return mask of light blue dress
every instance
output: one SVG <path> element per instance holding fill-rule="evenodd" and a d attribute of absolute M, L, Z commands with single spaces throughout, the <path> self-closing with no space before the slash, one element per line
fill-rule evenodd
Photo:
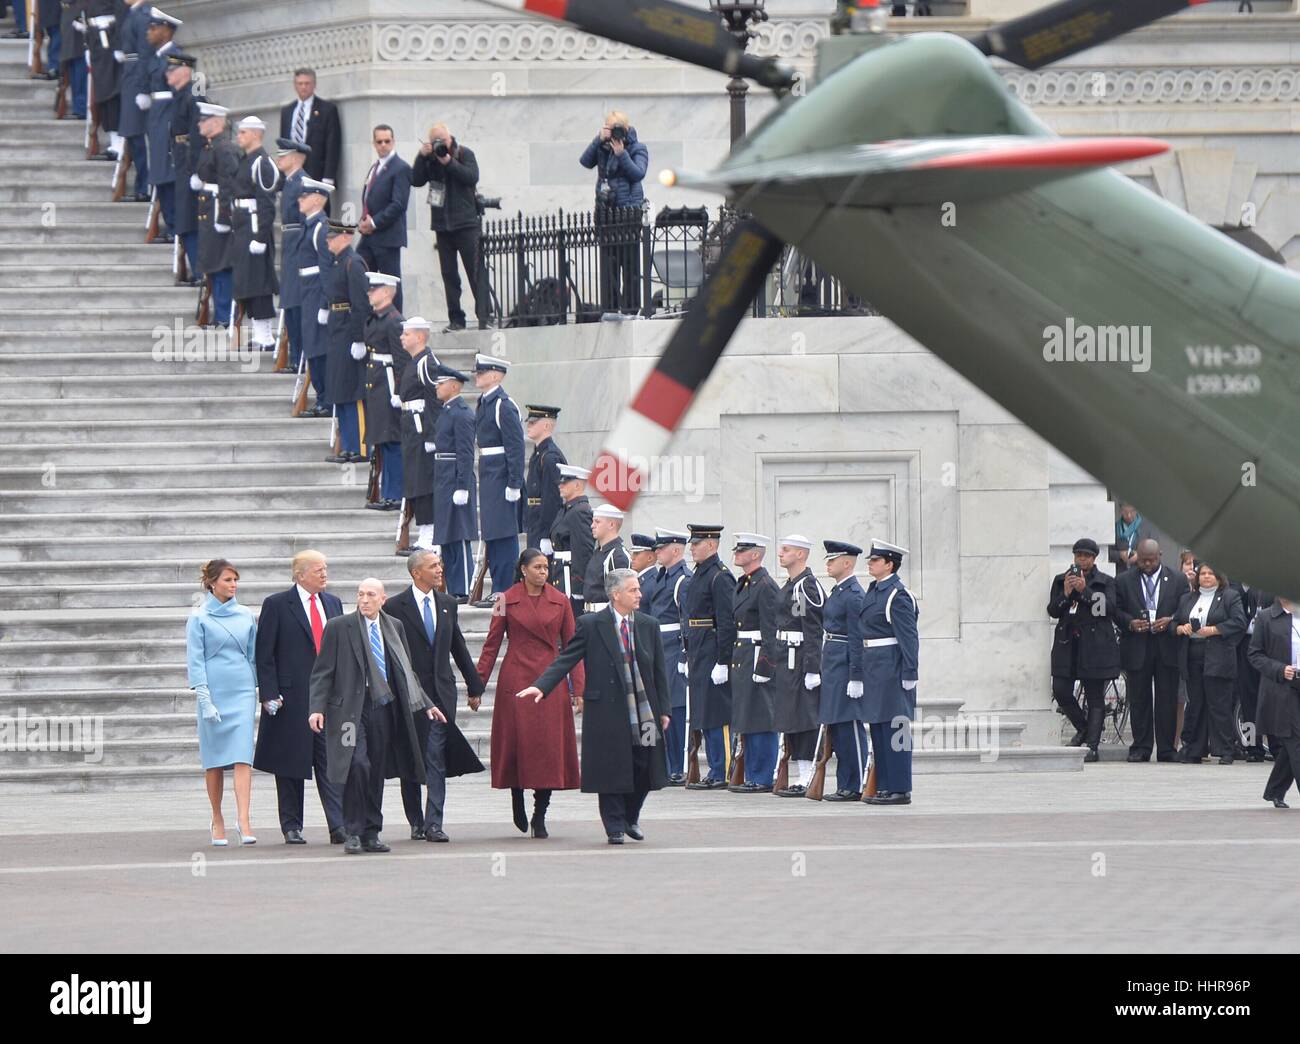
<path fill-rule="evenodd" d="M 188 680 L 191 688 L 206 684 L 212 701 L 220 715 L 220 722 L 207 722 L 196 708 L 201 759 L 204 769 L 226 767 L 238 763 L 252 764 L 254 749 L 254 719 L 256 704 L 255 640 L 256 624 L 251 613 L 232 598 L 224 604 L 210 593 L 204 603 L 190 617 L 186 628 Z"/>

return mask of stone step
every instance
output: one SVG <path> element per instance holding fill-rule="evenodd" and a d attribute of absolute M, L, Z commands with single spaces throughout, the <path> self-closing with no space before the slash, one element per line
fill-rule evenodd
<path fill-rule="evenodd" d="M 168 285 L 138 288 L 121 286 L 81 285 L 74 289 L 60 286 L 0 287 L 0 312 L 19 307 L 55 310 L 70 306 L 83 310 L 111 307 L 165 311 L 173 315 L 181 315 L 192 311 L 197 304 L 199 293 L 196 287 Z M 164 270 L 170 274 L 170 267 Z"/>
<path fill-rule="evenodd" d="M 97 331 L 134 330 L 144 325 L 171 329 L 178 315 L 183 314 L 186 318 L 181 321 L 186 323 L 198 299 L 198 289 L 191 288 L 187 291 L 191 296 L 188 303 L 178 309 L 154 306 L 139 308 L 81 308 L 71 301 L 52 311 L 48 309 L 13 309 L 6 311 L 1 319 L 5 331 L 67 331 L 79 340 L 91 339 Z"/>
<path fill-rule="evenodd" d="M 270 352 L 249 352 L 249 366 L 265 364 L 265 371 L 238 372 L 236 362 L 229 363 L 227 371 L 216 375 L 164 372 L 159 365 L 152 375 L 109 375 L 93 368 L 84 373 L 61 375 L 46 375 L 38 371 L 6 382 L 11 396 L 23 403 L 34 403 L 40 400 L 66 400 L 85 405 L 100 399 L 108 404 L 125 399 L 142 400 L 156 395 L 160 398 L 176 398 L 192 404 L 202 400 L 268 396 L 278 389 L 284 390 L 276 399 L 287 407 L 296 374 L 273 374 L 274 355 Z"/>
<path fill-rule="evenodd" d="M 136 465 L 145 462 L 155 465 L 203 465 L 275 463 L 300 463 L 306 457 L 313 458 L 324 445 L 322 438 L 309 433 L 315 429 L 304 424 L 304 437 L 289 439 L 289 432 L 273 441 L 161 443 L 129 443 L 0 445 L 0 458 L 13 467 L 56 468 L 86 466 Z"/>
<path fill-rule="evenodd" d="M 135 768 L 147 766 L 177 765 L 197 762 L 199 754 L 197 731 L 190 737 L 157 737 L 105 740 L 98 744 L 99 752 L 89 755 L 82 750 L 8 750 L 3 754 L 6 771 L 25 769 L 87 766 L 93 768 Z M 85 737 L 87 742 L 93 741 L 93 735 Z M 92 763 L 89 758 L 97 759 Z"/>
<path fill-rule="evenodd" d="M 294 485 L 213 489 L 33 489 L 14 492 L 0 491 L 0 517 L 26 516 L 39 525 L 42 516 L 84 512 L 88 514 L 146 511 L 161 519 L 171 515 L 210 511 L 253 513 L 294 509 L 313 512 L 323 509 L 361 508 L 364 504 L 365 469 L 360 468 L 346 469 L 336 466 L 342 481 L 333 484 L 314 486 Z M 380 513 L 364 511 L 367 516 Z"/>
<path fill-rule="evenodd" d="M 2 254 L 5 266 L 50 266 L 81 269 L 87 278 L 104 268 L 120 265 L 142 264 L 165 266 L 171 270 L 173 246 L 160 240 L 153 243 L 144 243 L 145 224 L 142 216 L 138 226 L 139 236 L 137 242 L 124 244 L 98 244 L 90 256 L 84 246 L 72 246 L 57 244 L 31 244 L 10 249 Z M 144 325 L 137 322 L 136 327 Z"/>
<path fill-rule="evenodd" d="M 0 425 L 9 422 L 56 422 L 63 427 L 80 426 L 88 422 L 148 417 L 152 423 L 173 421 L 186 423 L 202 420 L 224 420 L 228 432 L 233 422 L 270 419 L 280 414 L 291 420 L 299 420 L 289 416 L 293 386 L 292 377 L 271 376 L 269 372 L 259 376 L 265 390 L 283 384 L 283 392 L 264 391 L 232 398 L 125 397 L 118 399 L 48 399 L 0 402 Z M 151 436 L 156 429 L 149 427 L 140 431 L 141 436 Z M 328 430 L 321 440 L 324 446 Z M 130 422 L 141 427 L 138 420 Z"/>
<path fill-rule="evenodd" d="M 5 69 L 6 75 L 0 81 L 0 101 L 9 106 L 26 106 L 24 113 L 28 117 L 35 113 L 44 114 L 48 110 L 47 121 L 60 125 L 72 125 L 73 120 L 59 121 L 54 118 L 54 108 L 55 82 L 31 79 L 14 68 Z"/>
<path fill-rule="evenodd" d="M 42 133 L 33 137 L 32 144 L 26 145 L 14 141 L 12 134 L 0 134 L 0 157 L 43 163 L 51 167 L 59 167 L 86 162 L 102 171 L 102 184 L 105 202 L 111 202 L 111 193 L 116 162 L 107 160 L 86 160 L 84 138 L 84 133 L 68 136 L 66 127 L 53 119 L 39 123 Z M 0 130 L 9 130 L 9 122 L 0 120 Z M 101 144 L 106 145 L 107 141 L 105 135 L 101 140 Z"/>
<path fill-rule="evenodd" d="M 0 489 L 11 491 L 69 490 L 205 490 L 237 488 L 243 481 L 264 487 L 338 486 L 344 474 L 338 465 L 326 463 L 303 463 L 299 460 L 291 463 L 277 463 L 225 465 L 192 464 L 172 465 L 115 465 L 35 467 L 0 467 Z"/>
<path fill-rule="evenodd" d="M 106 175 L 100 173 L 100 164 L 93 164 L 92 177 L 86 177 L 79 174 L 70 176 L 57 172 L 49 173 L 50 180 L 43 183 L 37 182 L 4 180 L 5 175 L 0 171 L 0 202 L 13 203 L 21 202 L 36 203 L 76 203 L 90 200 L 111 198 Z M 144 231 L 143 218 L 141 218 L 141 239 Z"/>
<path fill-rule="evenodd" d="M 92 536 L 143 536 L 189 534 L 207 536 L 208 558 L 222 551 L 212 549 L 214 543 L 224 544 L 226 534 L 247 532 L 250 526 L 262 527 L 268 532 L 293 532 L 307 521 L 314 532 L 363 537 L 395 534 L 396 524 L 387 513 L 356 509 L 310 509 L 295 508 L 258 511 L 251 518 L 248 512 L 235 513 L 228 509 L 213 511 L 176 511 L 160 514 L 153 511 L 123 512 L 81 511 L 40 516 L 18 515 L 0 515 L 0 532 L 5 533 L 6 539 L 38 536 L 78 542 Z"/>
<path fill-rule="evenodd" d="M 97 558 L 93 571 L 95 584 L 137 584 L 196 583 L 198 563 L 194 558 L 130 560 Z M 0 587 L 21 586 L 29 584 L 74 585 L 86 579 L 87 564 L 73 560 L 65 562 L 0 562 Z M 374 575 L 386 581 L 406 573 L 400 557 L 391 554 L 391 546 L 386 543 L 380 545 L 379 554 L 336 556 L 329 559 L 329 567 L 339 575 L 358 578 Z M 236 563 L 242 577 L 250 580 L 287 574 L 286 559 L 241 556 Z M 232 558 L 228 553 L 223 552 L 223 557 Z"/>
<path fill-rule="evenodd" d="M 147 353 L 152 355 L 156 345 L 160 353 L 185 336 L 188 317 L 178 319 L 174 315 L 170 321 L 158 324 L 154 328 L 99 331 L 83 334 L 73 331 L 0 331 L 0 352 L 8 356 L 19 355 L 37 355 L 53 357 L 63 354 L 92 354 L 98 356 L 109 356 L 121 353 Z"/>
<path fill-rule="evenodd" d="M 143 241 L 143 219 L 138 223 L 125 218 L 118 223 L 88 225 L 60 224 L 53 227 L 24 228 L 9 226 L 0 228 L 0 245 L 29 244 L 82 245 L 89 253 L 88 262 L 93 262 L 94 247 L 101 245 L 130 245 Z"/>
<path fill-rule="evenodd" d="M 0 714 L 16 717 L 24 713 L 28 715 L 130 715 L 134 716 L 167 715 L 189 712 L 189 723 L 193 726 L 194 693 L 186 688 L 147 688 L 133 689 L 116 687 L 108 689 L 82 689 L 0 693 Z"/>
<path fill-rule="evenodd" d="M 69 140 L 71 121 L 61 121 L 53 118 L 53 112 L 49 115 L 28 112 L 24 118 L 3 120 L 0 124 L 0 148 L 25 152 L 29 143 L 36 144 Z M 107 132 L 101 132 L 101 143 L 107 144 Z M 52 81 L 47 81 L 47 88 L 52 94 L 54 89 Z M 75 139 L 80 143 L 85 131 Z M 33 81 L 39 86 L 43 81 Z"/>
<path fill-rule="evenodd" d="M 48 164 L 26 158 L 20 151 L 0 156 L 0 184 L 26 190 L 25 194 L 4 197 L 3 202 L 15 202 L 51 200 L 55 197 L 43 195 L 49 186 L 66 186 L 82 188 L 82 195 L 65 197 L 67 201 L 92 202 L 108 198 L 108 180 L 111 176 L 113 164 L 107 161 L 82 161 L 61 165 L 54 169 Z"/>
<path fill-rule="evenodd" d="M 63 294 L 63 302 L 70 303 L 80 300 L 80 291 L 74 288 L 90 285 L 98 287 L 117 286 L 125 288 L 147 288 L 172 287 L 175 283 L 169 259 L 159 258 L 159 264 L 119 265 L 90 269 L 73 265 L 61 266 L 47 266 L 0 265 L 0 289 L 27 287 L 38 288 L 60 288 Z"/>
<path fill-rule="evenodd" d="M 38 374 L 44 379 L 63 377 L 91 380 L 132 377 L 172 380 L 180 374 L 227 374 L 244 367 L 256 367 L 255 373 L 270 372 L 274 366 L 274 355 L 247 347 L 241 357 L 235 348 L 211 359 L 186 359 L 183 354 L 160 347 L 159 352 L 60 352 L 36 359 L 33 353 L 0 353 L 0 378 L 30 378 Z"/>
<path fill-rule="evenodd" d="M 193 440 L 209 433 L 218 438 L 230 438 L 233 426 L 225 419 L 158 420 L 150 409 L 151 423 L 145 427 L 134 420 L 121 419 L 131 415 L 124 410 L 115 412 L 111 420 L 91 420 L 81 415 L 63 420 L 0 420 L 0 445 L 24 445 L 48 443 L 57 438 L 66 444 L 129 443 L 145 446 L 159 442 Z M 295 418 L 288 416 L 289 406 L 287 393 L 275 411 L 240 424 L 237 429 L 240 435 L 251 440 L 275 441 L 282 439 L 316 438 L 323 455 L 327 449 L 331 423 L 329 418 Z M 282 408 L 284 416 L 276 416 Z M 151 405 L 157 400 L 145 400 Z M 305 453 L 301 459 L 310 459 Z"/>
<path fill-rule="evenodd" d="M 185 559 L 197 564 L 213 556 L 212 541 L 207 533 L 182 530 L 179 534 L 106 535 L 102 532 L 87 532 L 72 543 L 59 527 L 55 526 L 27 537 L 7 537 L 0 545 L 0 562 L 70 562 L 126 560 Z M 313 526 L 314 516 L 300 530 L 296 527 L 280 530 L 270 529 L 265 533 L 231 533 L 220 536 L 221 556 L 237 562 L 258 558 L 280 560 L 286 571 L 293 554 L 302 549 L 316 549 L 331 559 L 355 556 L 382 557 L 394 551 L 397 528 L 395 513 L 365 512 L 382 520 L 378 529 L 360 531 L 353 522 L 337 531 L 325 532 Z M 405 568 L 403 557 L 392 555 L 399 576 Z"/>

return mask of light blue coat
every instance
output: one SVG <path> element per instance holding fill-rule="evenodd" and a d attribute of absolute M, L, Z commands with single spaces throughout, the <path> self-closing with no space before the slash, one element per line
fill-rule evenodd
<path fill-rule="evenodd" d="M 254 718 L 257 700 L 255 654 L 256 624 L 251 613 L 233 598 L 223 603 L 210 593 L 203 604 L 190 617 L 186 628 L 188 681 L 191 688 L 206 686 L 220 717 L 220 722 L 207 722 L 196 708 L 201 759 L 204 769 L 230 766 L 237 763 L 252 764 L 254 748 Z"/>

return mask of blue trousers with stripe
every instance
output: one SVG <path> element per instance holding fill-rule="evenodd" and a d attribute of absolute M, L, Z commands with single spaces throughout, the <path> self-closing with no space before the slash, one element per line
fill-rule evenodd
<path fill-rule="evenodd" d="M 872 723 L 870 727 L 872 749 L 877 765 L 877 788 L 879 792 L 910 793 L 912 788 L 912 758 L 910 721 L 905 721 L 896 727 L 889 722 Z"/>
<path fill-rule="evenodd" d="M 745 774 L 745 781 L 768 786 L 773 783 L 779 752 L 779 737 L 776 731 L 744 734 Z"/>
<path fill-rule="evenodd" d="M 827 726 L 837 761 L 837 790 L 862 792 L 869 750 L 868 732 L 865 723 L 858 721 L 849 721 Z"/>

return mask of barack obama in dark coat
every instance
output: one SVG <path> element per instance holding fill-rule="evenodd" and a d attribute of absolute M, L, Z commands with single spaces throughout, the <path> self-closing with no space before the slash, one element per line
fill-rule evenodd
<path fill-rule="evenodd" d="M 1300 622 L 1295 615 L 1295 605 L 1279 598 L 1270 608 L 1261 610 L 1256 619 L 1248 655 L 1250 664 L 1259 672 L 1260 680 L 1255 726 L 1256 737 L 1267 736 L 1274 755 L 1274 764 L 1262 796 L 1279 807 L 1287 807 L 1284 799 L 1300 768 L 1300 670 L 1295 666 L 1300 658 Z"/>

